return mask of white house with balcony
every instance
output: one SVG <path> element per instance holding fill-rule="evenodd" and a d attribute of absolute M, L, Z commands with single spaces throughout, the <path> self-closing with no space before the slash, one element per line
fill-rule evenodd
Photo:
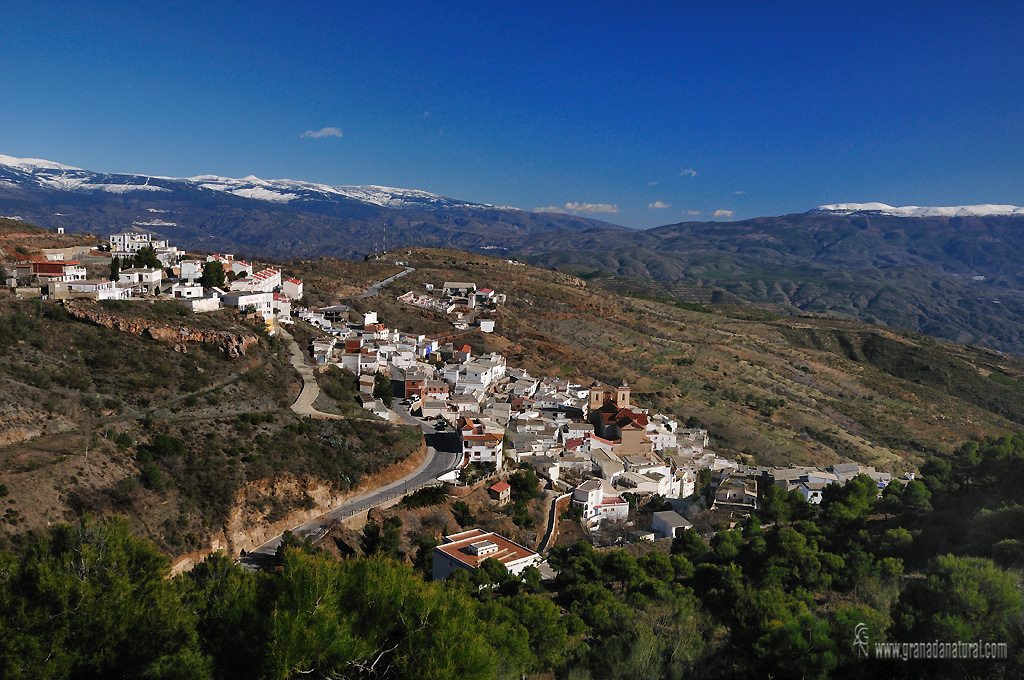
<path fill-rule="evenodd" d="M 629 509 L 628 503 L 616 494 L 606 480 L 598 479 L 592 479 L 580 484 L 572 493 L 572 504 L 582 510 L 584 522 L 592 526 L 606 520 L 623 520 L 627 518 Z"/>
<path fill-rule="evenodd" d="M 281 286 L 281 271 L 271 268 L 267 268 L 252 274 L 246 278 L 237 279 L 231 283 L 231 289 L 235 291 L 268 292 L 272 292 Z M 238 264 L 237 260 L 234 264 Z"/>
<path fill-rule="evenodd" d="M 159 292 L 161 283 L 163 278 L 163 270 L 158 268 L 131 268 L 120 270 L 117 284 L 122 287 L 130 288 L 133 294 L 149 294 L 154 295 Z"/>
<path fill-rule="evenodd" d="M 281 284 L 281 292 L 286 296 L 292 300 L 300 300 L 303 296 L 303 282 L 295 277 L 283 280 Z"/>
<path fill-rule="evenodd" d="M 201 260 L 182 260 L 179 264 L 179 278 L 183 280 L 190 281 L 199 279 L 202 275 L 205 262 Z"/>
<path fill-rule="evenodd" d="M 144 248 L 149 247 L 156 249 L 169 247 L 167 240 L 154 240 L 152 234 L 147 233 L 131 232 L 125 232 L 120 234 L 110 234 L 109 239 L 110 251 L 124 254 L 133 255 Z"/>
<path fill-rule="evenodd" d="M 498 470 L 503 466 L 503 448 L 504 430 L 496 425 L 486 426 L 480 421 L 465 417 L 460 418 L 458 426 L 461 432 L 464 461 L 468 463 L 493 464 Z"/>

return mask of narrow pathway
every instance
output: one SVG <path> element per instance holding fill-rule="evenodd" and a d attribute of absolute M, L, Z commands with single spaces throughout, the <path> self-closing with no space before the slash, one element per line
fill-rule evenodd
<path fill-rule="evenodd" d="M 556 532 L 558 523 L 557 510 L 557 503 L 571 494 L 563 494 L 557 496 L 552 500 L 551 505 L 547 530 L 538 548 L 537 552 L 542 553 L 546 552 L 550 546 L 549 544 Z"/>
<path fill-rule="evenodd" d="M 369 490 L 318 517 L 290 529 L 298 537 L 319 537 L 326 533 L 334 522 L 355 515 L 424 487 L 438 483 L 438 477 L 450 471 L 461 461 L 461 442 L 435 432 L 430 425 L 413 417 L 406 409 L 396 405 L 394 413 L 402 422 L 419 426 L 423 431 L 427 446 L 426 457 L 415 470 L 402 478 L 384 486 Z M 323 418 L 342 419 L 339 415 L 324 413 L 314 408 L 313 404 L 319 394 L 319 387 L 315 379 L 314 368 L 306 364 L 304 354 L 293 337 L 286 330 L 278 330 L 290 342 L 291 363 L 303 379 L 303 388 L 291 408 L 297 414 Z M 275 554 L 284 534 L 279 534 L 239 559 L 243 565 L 255 569 L 265 565 Z M 364 298 L 377 295 L 380 288 L 415 270 L 408 266 L 404 271 L 370 286 L 364 293 L 356 297 Z"/>
<path fill-rule="evenodd" d="M 366 298 L 376 296 L 381 288 L 406 275 L 416 270 L 412 267 L 406 267 L 405 270 L 379 282 L 372 284 L 361 294 L 341 299 L 347 299 Z"/>
<path fill-rule="evenodd" d="M 329 419 L 343 419 L 339 415 L 322 412 L 314 408 L 313 404 L 319 395 L 320 390 L 314 374 L 314 368 L 306 364 L 304 355 L 300 347 L 291 335 L 283 329 L 279 327 L 278 332 L 289 341 L 290 357 L 291 364 L 298 372 L 302 378 L 303 384 L 302 390 L 291 407 L 292 411 L 300 415 Z"/>

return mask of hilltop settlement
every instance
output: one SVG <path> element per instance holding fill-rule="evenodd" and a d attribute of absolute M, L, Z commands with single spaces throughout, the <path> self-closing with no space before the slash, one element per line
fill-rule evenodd
<path fill-rule="evenodd" d="M 753 467 L 720 456 L 713 450 L 711 433 L 695 422 L 683 423 L 635 403 L 626 381 L 611 386 L 529 374 L 498 353 L 477 354 L 459 337 L 471 329 L 493 333 L 496 321 L 487 314 L 507 302 L 507 295 L 471 281 L 437 281 L 395 296 L 399 303 L 448 318 L 453 330 L 439 336 L 391 327 L 373 311 L 357 312 L 343 304 L 318 307 L 303 306 L 304 282 L 273 266 L 261 267 L 230 254 L 191 255 L 146 232 L 113 233 L 99 251 L 83 246 L 43 249 L 44 258 L 19 262 L 11 269 L 7 283 L 19 297 L 137 301 L 172 299 L 194 314 L 229 307 L 262 325 L 268 334 L 297 322 L 313 331 L 307 354 L 320 372 L 333 366 L 355 375 L 359 388 L 358 400 L 366 410 L 382 418 L 399 421 L 391 402 L 440 431 L 459 434 L 462 455 L 453 469 L 438 479 L 449 484 L 487 485 L 498 500 L 507 499 L 508 472 L 528 466 L 588 532 L 607 522 L 628 526 L 627 541 L 674 537 L 693 526 L 691 519 L 706 507 L 731 524 L 757 510 L 760 491 L 767 484 L 798 493 L 810 504 L 820 503 L 825 486 L 866 474 L 876 481 L 880 494 L 892 476 L 855 463 L 818 467 Z M 638 503 L 660 498 L 663 508 L 641 526 L 633 520 Z"/>
<path fill-rule="evenodd" d="M 849 640 L 869 625 L 871 641 L 992 640 L 1002 665 L 929 666 L 931 677 L 1016 677 L 988 671 L 1020 668 L 1021 464 L 1024 438 L 1010 429 L 1024 420 L 1024 363 L 972 348 L 946 348 L 909 335 L 830 319 L 785 318 L 750 307 L 700 304 L 609 289 L 572 274 L 452 250 L 428 249 L 358 263 L 327 258 L 265 263 L 231 252 L 185 252 L 156 234 L 136 230 L 104 236 L 99 245 L 14 223 L 0 238 L 5 283 L 0 321 L 4 473 L 0 483 L 0 677 L 168 676 L 130 663 L 146 639 L 175 651 L 186 637 L 209 672 L 175 677 L 285 677 L 829 677 L 890 677 L 894 666 L 867 663 Z M 53 651 L 75 655 L 66 674 L 47 674 Z M 123 651 L 96 661 L 113 639 Z"/>

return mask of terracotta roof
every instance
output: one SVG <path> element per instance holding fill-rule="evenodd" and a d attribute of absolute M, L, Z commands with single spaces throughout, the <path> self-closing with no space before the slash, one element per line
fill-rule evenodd
<path fill-rule="evenodd" d="M 503 481 L 499 481 L 490 487 L 489 488 L 497 493 L 502 493 L 507 490 L 511 488 L 509 484 Z"/>
<path fill-rule="evenodd" d="M 478 529 L 474 529 L 458 534 L 451 535 L 444 538 L 445 543 L 436 547 L 435 551 L 441 552 L 455 559 L 469 567 L 475 568 L 488 558 L 493 558 L 504 564 L 517 561 L 524 558 L 535 557 L 536 553 L 499 535 Z M 473 554 L 470 547 L 488 541 L 498 549 L 478 555 Z"/>

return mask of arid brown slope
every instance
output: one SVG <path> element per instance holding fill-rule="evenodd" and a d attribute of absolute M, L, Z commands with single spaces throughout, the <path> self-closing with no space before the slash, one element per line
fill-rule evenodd
<path fill-rule="evenodd" d="M 482 256 L 451 251 L 419 250 L 407 258 L 417 271 L 399 280 L 379 298 L 356 303 L 377 310 L 388 323 L 408 330 L 424 312 L 395 302 L 396 294 L 449 280 L 465 280 L 509 294 L 509 303 L 496 311 L 497 331 L 493 336 L 474 332 L 462 337 L 478 352 L 493 350 L 505 352 L 511 365 L 522 366 L 537 375 L 554 375 L 609 384 L 629 380 L 637 403 L 684 419 L 693 416 L 711 428 L 717 449 L 766 463 L 825 463 L 850 458 L 897 472 L 912 469 L 926 452 L 945 450 L 980 434 L 1019 430 L 1024 422 L 1024 364 L 1019 360 L 982 349 L 965 347 L 857 322 L 825 318 L 781 317 L 748 307 L 711 305 L 704 313 L 670 303 L 629 297 L 589 286 L 576 277 Z"/>

